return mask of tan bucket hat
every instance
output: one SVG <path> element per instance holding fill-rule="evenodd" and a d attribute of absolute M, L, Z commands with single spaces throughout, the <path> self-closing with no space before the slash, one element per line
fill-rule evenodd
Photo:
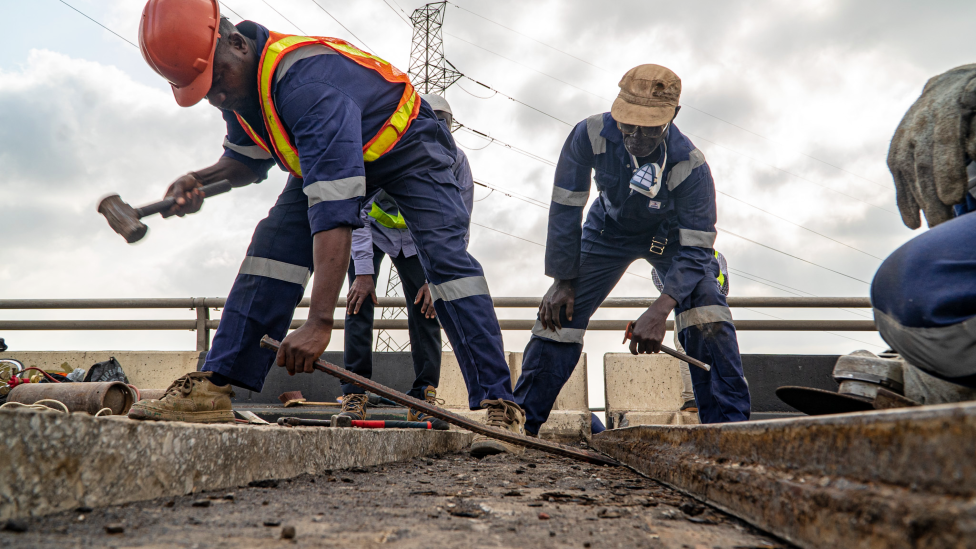
<path fill-rule="evenodd" d="M 621 123 L 647 127 L 662 126 L 672 119 L 679 102 L 681 90 L 681 80 L 674 72 L 663 66 L 652 64 L 644 64 L 629 70 L 619 82 L 620 91 L 611 108 L 611 114 L 614 120 Z"/>

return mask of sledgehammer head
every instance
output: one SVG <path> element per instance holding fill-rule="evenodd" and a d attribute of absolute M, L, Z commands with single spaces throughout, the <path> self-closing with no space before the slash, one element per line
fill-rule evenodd
<path fill-rule="evenodd" d="M 139 216 L 134 208 L 122 201 L 119 195 L 114 194 L 106 197 L 100 201 L 97 211 L 105 217 L 110 227 L 130 244 L 137 242 L 145 236 L 148 230 L 147 226 L 141 222 Z"/>

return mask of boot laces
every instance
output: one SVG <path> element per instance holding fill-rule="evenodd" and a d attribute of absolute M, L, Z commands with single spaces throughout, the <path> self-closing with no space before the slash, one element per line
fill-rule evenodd
<path fill-rule="evenodd" d="M 486 425 L 494 427 L 504 428 L 505 424 L 516 422 L 518 419 L 519 406 L 501 399 L 497 400 L 486 400 L 481 402 L 481 406 L 487 408 L 487 412 Z"/>
<path fill-rule="evenodd" d="M 186 396 L 190 394 L 194 385 L 198 382 L 209 379 L 210 372 L 190 372 L 172 382 L 165 392 L 164 396 L 172 395 L 181 396 Z"/>
<path fill-rule="evenodd" d="M 368 404 L 368 396 L 364 394 L 351 394 L 343 396 L 342 405 L 340 413 L 349 412 L 357 414 L 360 417 L 365 417 L 367 404 Z"/>

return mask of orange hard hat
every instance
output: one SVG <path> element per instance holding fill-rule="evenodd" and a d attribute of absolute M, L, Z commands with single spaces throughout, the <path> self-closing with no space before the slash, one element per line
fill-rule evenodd
<path fill-rule="evenodd" d="M 144 8 L 139 29 L 139 42 L 141 53 L 148 64 L 171 84 L 176 101 L 180 106 L 187 107 L 194 105 L 206 96 L 212 84 L 214 55 L 219 34 L 220 13 L 218 0 L 149 0 Z"/>

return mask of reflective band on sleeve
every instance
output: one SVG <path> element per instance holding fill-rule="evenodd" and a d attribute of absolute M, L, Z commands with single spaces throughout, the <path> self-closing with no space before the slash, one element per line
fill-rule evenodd
<path fill-rule="evenodd" d="M 685 311 L 677 315 L 675 321 L 675 331 L 680 332 L 689 327 L 719 322 L 733 322 L 731 312 L 728 307 L 719 305 L 709 305 L 695 308 Z"/>
<path fill-rule="evenodd" d="M 290 68 L 297 62 L 303 59 L 320 55 L 338 55 L 337 52 L 323 45 L 315 44 L 296 49 L 284 55 L 279 62 L 274 76 L 276 85 L 282 79 Z"/>
<path fill-rule="evenodd" d="M 318 181 L 305 186 L 303 190 L 308 197 L 308 206 L 311 207 L 320 202 L 342 200 L 365 196 L 365 176 L 356 176 L 351 177 L 332 181 Z"/>
<path fill-rule="evenodd" d="M 604 127 L 603 118 L 603 113 L 591 116 L 586 119 L 586 124 L 588 136 L 591 144 L 593 154 L 602 154 L 606 152 L 606 139 L 600 135 Z"/>
<path fill-rule="evenodd" d="M 438 285 L 433 284 L 429 284 L 429 288 L 433 300 L 452 301 L 463 298 L 479 295 L 490 295 L 486 279 L 482 276 L 476 277 L 468 277 L 446 282 Z"/>
<path fill-rule="evenodd" d="M 706 248 L 713 248 L 717 236 L 717 232 L 712 232 L 698 231 L 686 229 L 679 229 L 679 241 L 682 246 L 690 246 Z"/>
<path fill-rule="evenodd" d="M 700 150 L 696 149 L 689 153 L 689 159 L 678 163 L 672 167 L 667 180 L 667 186 L 670 191 L 678 186 L 691 174 L 693 170 L 705 164 L 705 156 Z"/>
<path fill-rule="evenodd" d="M 541 321 L 537 320 L 532 330 L 532 334 L 538 337 L 562 343 L 570 343 L 583 344 L 585 332 L 585 329 L 569 328 L 555 328 L 547 329 L 543 328 Z"/>
<path fill-rule="evenodd" d="M 222 146 L 249 158 L 260 160 L 266 160 L 272 158 L 270 154 L 257 145 L 247 146 L 237 145 L 230 142 L 226 136 Z"/>
<path fill-rule="evenodd" d="M 285 263 L 275 260 L 259 257 L 247 256 L 243 262 L 240 269 L 239 274 L 259 276 L 270 278 L 300 285 L 304 288 L 311 277 L 311 272 L 307 267 Z"/>
<path fill-rule="evenodd" d="M 585 191 L 570 191 L 554 185 L 552 196 L 552 202 L 566 206 L 579 207 L 585 206 L 589 196 L 589 190 Z"/>

